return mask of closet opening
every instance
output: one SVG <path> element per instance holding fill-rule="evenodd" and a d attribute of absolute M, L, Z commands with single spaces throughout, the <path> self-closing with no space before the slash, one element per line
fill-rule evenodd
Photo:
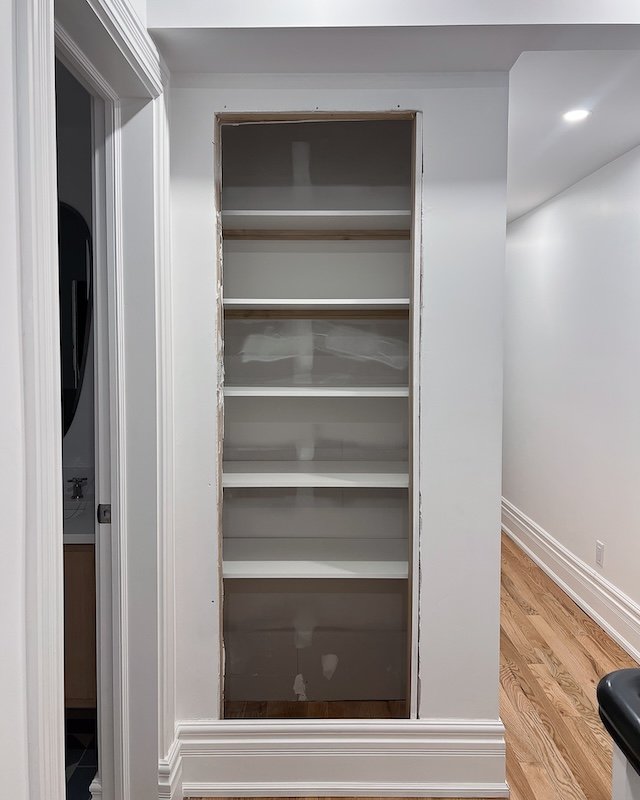
<path fill-rule="evenodd" d="M 414 446 L 417 407 L 414 401 L 414 258 L 415 114 L 404 112 L 373 115 L 319 115 L 219 116 L 217 141 L 222 180 L 218 195 L 223 237 L 219 253 L 221 344 L 221 493 L 223 664 L 223 718 L 405 718 L 411 716 L 415 666 L 413 609 L 414 565 Z"/>

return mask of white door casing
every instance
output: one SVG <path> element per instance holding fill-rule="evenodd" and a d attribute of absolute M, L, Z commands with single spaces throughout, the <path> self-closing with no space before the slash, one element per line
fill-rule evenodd
<path fill-rule="evenodd" d="M 157 694 L 150 714 L 142 714 L 130 692 L 132 662 L 141 658 L 135 648 L 153 647 L 153 664 L 157 665 L 156 634 L 150 641 L 134 637 L 134 653 L 129 652 L 130 582 L 137 579 L 127 571 L 129 552 L 127 533 L 132 504 L 127 503 L 126 451 L 133 431 L 127 428 L 126 362 L 135 376 L 137 358 L 156 365 L 155 335 L 146 339 L 144 356 L 127 342 L 123 316 L 139 286 L 125 280 L 126 269 L 141 255 L 150 266 L 149 317 L 155 326 L 155 226 L 154 175 L 162 174 L 154 146 L 156 104 L 166 78 L 158 53 L 141 23 L 121 0 L 56 3 L 56 18 L 49 0 L 15 1 L 17 72 L 19 197 L 26 483 L 27 677 L 30 796 L 63 800 L 64 792 L 62 509 L 60 491 L 61 441 L 58 333 L 57 240 L 54 73 L 55 52 L 100 101 L 94 105 L 96 144 L 96 218 L 104 223 L 96 231 L 97 275 L 96 319 L 108 337 L 101 344 L 99 383 L 109 382 L 110 392 L 100 392 L 98 437 L 111 443 L 110 468 L 100 470 L 100 501 L 112 500 L 113 524 L 102 528 L 97 541 L 101 775 L 92 788 L 118 800 L 140 795 L 144 785 L 157 786 L 157 748 L 153 746 L 153 757 L 139 767 L 131 761 L 130 719 L 150 719 L 156 740 Z M 148 588 L 147 621 L 157 630 L 157 598 L 154 581 Z M 150 106 L 128 129 L 122 125 L 123 102 L 128 112 Z M 142 138 L 155 171 L 135 165 Z M 149 452 L 164 452 L 152 429 Z M 157 477 L 154 469 L 152 480 L 154 518 Z M 122 181 L 124 159 L 130 165 L 125 186 Z M 143 223 L 136 227 L 135 212 L 143 214 Z M 140 250 L 139 241 L 151 242 L 150 248 Z"/>

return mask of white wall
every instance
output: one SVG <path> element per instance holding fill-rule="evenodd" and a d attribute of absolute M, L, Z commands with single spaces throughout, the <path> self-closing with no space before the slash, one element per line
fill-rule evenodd
<path fill-rule="evenodd" d="M 2 127 L 0 131 L 0 173 L 3 177 L 3 190 L 0 194 L 0 246 L 2 254 L 2 290 L 0 294 L 0 371 L 4 388 L 0 395 L 0 498 L 2 510 L 2 521 L 0 525 L 0 561 L 3 565 L 3 577 L 0 583 L 0 629 L 2 633 L 2 654 L 0 658 L 0 685 L 2 689 L 2 713 L 0 717 L 0 751 L 2 755 L 2 792 L 16 800 L 26 800 L 29 796 L 28 779 L 28 750 L 26 716 L 25 590 L 25 533 L 24 430 L 22 406 L 21 328 L 19 310 L 21 305 L 17 222 L 16 146 L 15 131 L 16 111 L 14 89 L 15 73 L 13 27 L 13 3 L 2 3 L 0 7 L 0 101 L 4 110 Z"/>
<path fill-rule="evenodd" d="M 504 496 L 586 566 L 640 604 L 640 353 L 640 148 L 635 148 L 508 226 L 505 341 Z M 606 543 L 604 568 L 595 567 L 596 538 Z"/>
<path fill-rule="evenodd" d="M 175 355 L 176 593 L 177 715 L 180 720 L 219 717 L 218 512 L 216 506 L 216 317 L 213 132 L 215 111 L 313 109 L 357 111 L 400 107 L 423 111 L 425 168 L 424 209 L 424 278 L 422 422 L 422 559 L 419 717 L 424 718 L 498 719 L 499 507 L 501 448 L 502 323 L 506 157 L 506 77 L 498 74 L 379 76 L 175 76 L 171 96 L 171 170 Z"/>

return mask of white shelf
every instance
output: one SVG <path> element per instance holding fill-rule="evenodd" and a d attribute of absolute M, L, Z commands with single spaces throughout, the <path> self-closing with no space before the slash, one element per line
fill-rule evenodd
<path fill-rule="evenodd" d="M 227 210 L 222 213 L 223 228 L 258 230 L 358 230 L 405 230 L 411 226 L 411 210 L 304 210 Z"/>
<path fill-rule="evenodd" d="M 309 310 L 370 311 L 401 310 L 409 310 L 410 298 L 390 298 L 354 299 L 348 298 L 310 299 L 306 298 L 300 299 L 278 298 L 271 299 L 255 298 L 224 298 L 224 308 L 228 310 Z"/>
<path fill-rule="evenodd" d="M 369 462 L 365 461 L 345 462 L 297 462 L 275 461 L 228 461 L 223 463 L 223 488 L 232 488 L 253 487 L 257 488 L 280 487 L 298 488 L 309 487 L 343 488 L 348 487 L 377 488 L 407 488 L 409 483 L 407 462 Z"/>
<path fill-rule="evenodd" d="M 225 578 L 304 578 L 327 579 L 335 578 L 360 579 L 403 579 L 408 577 L 407 541 L 403 539 L 266 538 L 225 538 L 223 546 L 223 574 Z"/>
<path fill-rule="evenodd" d="M 370 398 L 400 398 L 409 396 L 409 387 L 393 386 L 348 387 L 315 386 L 224 386 L 224 397 L 345 397 Z"/>

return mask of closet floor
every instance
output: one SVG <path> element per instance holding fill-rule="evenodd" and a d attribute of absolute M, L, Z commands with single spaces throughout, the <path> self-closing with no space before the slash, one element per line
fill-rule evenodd
<path fill-rule="evenodd" d="M 262 702 L 254 701 L 225 701 L 225 719 L 231 719 L 283 719 L 287 718 L 328 719 L 383 719 L 406 718 L 406 701 L 273 701 Z"/>

